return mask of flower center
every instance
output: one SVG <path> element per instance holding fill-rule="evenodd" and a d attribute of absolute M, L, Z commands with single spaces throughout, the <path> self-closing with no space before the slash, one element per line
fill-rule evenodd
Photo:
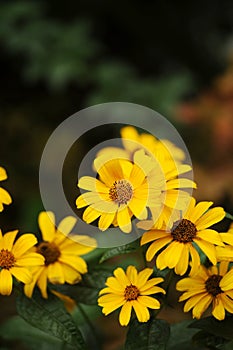
<path fill-rule="evenodd" d="M 0 267 L 4 269 L 9 269 L 13 267 L 16 260 L 14 256 L 11 252 L 6 249 L 7 250 L 3 249 L 0 252 Z"/>
<path fill-rule="evenodd" d="M 124 293 L 124 296 L 127 301 L 136 300 L 138 297 L 140 293 L 137 287 L 131 284 L 132 285 L 126 286 Z"/>
<path fill-rule="evenodd" d="M 56 262 L 61 254 L 59 249 L 58 248 L 54 243 L 46 242 L 41 242 L 37 247 L 37 252 L 45 257 L 45 265 L 48 266 L 48 265 L 53 263 Z"/>
<path fill-rule="evenodd" d="M 127 204 L 127 203 L 132 197 L 133 193 L 133 189 L 129 181 L 122 179 L 124 180 L 119 180 L 115 181 L 109 190 L 109 196 L 112 201 L 114 201 L 119 204 L 117 205 L 123 204 Z"/>
<path fill-rule="evenodd" d="M 175 222 L 173 226 L 174 227 L 171 232 L 171 234 L 174 240 L 177 241 L 184 243 L 191 242 L 193 241 L 193 238 L 195 238 L 197 231 L 196 226 L 190 221 L 186 219 L 182 219 L 177 226 L 177 222 Z"/>
<path fill-rule="evenodd" d="M 222 276 L 214 274 L 214 275 L 211 276 L 206 280 L 205 285 L 206 289 L 208 293 L 214 295 L 212 296 L 217 296 L 219 294 L 223 292 L 220 287 L 219 284 L 222 278 Z"/>

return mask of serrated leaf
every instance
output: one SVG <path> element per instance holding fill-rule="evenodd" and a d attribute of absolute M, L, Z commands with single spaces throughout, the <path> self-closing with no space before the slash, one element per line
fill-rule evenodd
<path fill-rule="evenodd" d="M 22 318 L 18 316 L 14 316 L 1 325 L 0 330 L 0 335 L 3 339 L 8 340 L 19 340 L 27 346 L 31 350 L 38 350 L 38 348 L 45 350 L 49 350 L 55 348 L 58 350 L 64 350 L 64 345 L 62 341 L 49 334 L 44 332 L 39 329 L 32 326 Z M 68 349 L 68 347 L 65 348 Z"/>
<path fill-rule="evenodd" d="M 188 326 L 191 328 L 195 328 L 203 330 L 207 332 L 216 336 L 222 337 L 226 339 L 233 339 L 233 331 L 232 333 L 233 325 L 233 317 L 231 316 L 226 317 L 223 321 L 219 321 L 213 317 L 209 317 L 205 318 L 195 321 Z"/>
<path fill-rule="evenodd" d="M 75 324 L 70 314 L 66 311 L 62 302 L 58 298 L 53 295 L 49 295 L 49 299 L 43 299 L 40 294 L 36 289 L 31 300 L 22 294 L 19 295 L 16 300 L 16 304 L 18 313 L 21 317 L 31 325 L 61 340 L 65 343 L 70 345 L 77 350 L 85 350 L 86 348 L 82 335 L 75 325 Z"/>
<path fill-rule="evenodd" d="M 151 319 L 146 323 L 140 323 L 135 319 L 130 322 L 130 325 L 126 340 L 125 346 L 125 350 L 162 350 L 166 349 L 166 345 L 169 338 L 170 332 L 170 328 L 167 322 L 163 320 L 155 319 Z"/>
<path fill-rule="evenodd" d="M 112 248 L 106 251 L 102 256 L 99 262 L 100 263 L 102 263 L 107 260 L 114 257 L 122 254 L 126 254 L 131 253 L 138 249 L 140 247 L 138 239 L 137 241 L 135 241 L 125 245 Z"/>

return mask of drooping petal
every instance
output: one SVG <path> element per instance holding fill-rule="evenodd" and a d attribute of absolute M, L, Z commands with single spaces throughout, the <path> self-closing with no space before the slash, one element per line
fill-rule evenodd
<path fill-rule="evenodd" d="M 43 268 L 43 269 L 38 277 L 37 284 L 40 290 L 43 297 L 47 299 L 48 298 L 47 289 L 47 269 L 48 271 L 47 267 L 45 268 Z"/>
<path fill-rule="evenodd" d="M 96 210 L 90 206 L 86 208 L 83 214 L 83 220 L 88 224 L 94 221 L 101 215 L 101 211 L 98 211 Z"/>
<path fill-rule="evenodd" d="M 0 272 L 0 294 L 5 295 L 10 295 L 12 291 L 12 286 L 13 282 L 11 274 L 8 269 L 2 269 Z"/>
<path fill-rule="evenodd" d="M 193 317 L 199 319 L 206 309 L 208 308 L 212 301 L 212 296 L 207 294 L 194 306 L 193 311 Z"/>
<path fill-rule="evenodd" d="M 66 255 L 62 253 L 61 252 L 61 256 L 58 259 L 58 261 L 70 266 L 71 267 L 77 271 L 83 274 L 87 272 L 87 265 L 84 259 L 78 256 Z"/>
<path fill-rule="evenodd" d="M 152 241 L 167 237 L 171 235 L 170 232 L 168 232 L 161 230 L 151 230 L 149 231 L 144 233 L 141 239 L 141 245 L 143 245 Z"/>
<path fill-rule="evenodd" d="M 129 211 L 127 207 L 126 207 L 123 209 L 118 211 L 117 214 L 117 222 L 120 228 L 123 232 L 127 233 L 131 232 L 132 228 L 131 217 L 130 219 Z"/>
<path fill-rule="evenodd" d="M 64 277 L 65 282 L 69 283 L 70 284 L 75 284 L 82 280 L 81 274 L 77 271 L 75 270 L 71 267 L 70 266 L 63 263 L 62 266 Z"/>
<path fill-rule="evenodd" d="M 216 256 L 216 249 L 214 245 L 206 241 L 200 239 L 194 238 L 193 240 L 200 248 L 209 259 L 212 263 L 214 265 L 215 265 L 217 261 Z"/>
<path fill-rule="evenodd" d="M 53 263 L 48 265 L 48 268 L 47 277 L 50 282 L 56 284 L 64 284 L 65 282 L 65 280 L 62 265 L 58 262 L 57 261 Z"/>
<path fill-rule="evenodd" d="M 166 236 L 168 237 L 162 238 L 152 243 L 149 247 L 146 253 L 146 259 L 147 261 L 151 261 L 157 252 L 161 249 L 166 245 L 172 241 L 172 237 L 170 236 Z"/>
<path fill-rule="evenodd" d="M 25 284 L 24 288 L 24 292 L 27 297 L 31 298 L 32 296 L 33 291 L 36 283 L 37 283 L 37 279 L 38 280 L 40 275 L 44 269 L 44 267 L 40 267 L 35 270 L 33 270 L 33 278 L 31 283 L 27 284 Z"/>
<path fill-rule="evenodd" d="M 180 259 L 179 260 L 175 267 L 175 273 L 179 275 L 184 275 L 188 268 L 189 258 L 189 248 L 188 244 L 184 244 Z"/>
<path fill-rule="evenodd" d="M 136 300 L 133 300 L 132 303 L 134 309 L 139 322 L 147 322 L 149 320 L 150 316 L 149 312 L 147 307 L 143 305 Z"/>
<path fill-rule="evenodd" d="M 213 301 L 213 305 L 212 314 L 215 318 L 219 320 L 223 320 L 225 317 L 225 311 L 221 297 L 220 293 L 219 295 L 216 296 Z"/>
<path fill-rule="evenodd" d="M 109 227 L 112 223 L 115 216 L 115 212 L 113 213 L 104 213 L 100 215 L 100 218 L 98 222 L 98 226 L 100 230 L 104 231 L 109 228 Z"/>
<path fill-rule="evenodd" d="M 122 306 L 119 316 L 119 321 L 122 327 L 123 326 L 127 326 L 130 320 L 132 307 L 132 303 L 128 302 L 127 302 Z"/>

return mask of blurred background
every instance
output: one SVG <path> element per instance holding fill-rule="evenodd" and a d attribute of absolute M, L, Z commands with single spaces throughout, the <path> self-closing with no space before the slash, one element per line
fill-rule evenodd
<path fill-rule="evenodd" d="M 97 103 L 120 101 L 137 103 L 154 109 L 170 120 L 180 133 L 188 148 L 193 162 L 195 179 L 198 184 L 198 190 L 194 193 L 198 200 L 213 200 L 216 205 L 222 205 L 228 212 L 233 213 L 233 35 L 233 4 L 232 0 L 182 1 L 121 1 L 114 2 L 104 1 L 69 1 L 65 3 L 52 0 L 22 1 L 0 1 L 0 67 L 1 83 L 0 106 L 0 146 L 1 153 L 0 164 L 8 170 L 9 179 L 4 185 L 13 196 L 14 203 L 1 214 L 1 226 L 4 231 L 18 227 L 22 232 L 37 231 L 37 214 L 43 207 L 40 198 L 38 182 L 38 172 L 41 154 L 48 138 L 56 127 L 73 113 Z M 5 316 L 15 312 L 6 305 Z M 101 131 L 95 136 L 101 138 Z M 0 298 L 1 305 L 5 298 Z"/>

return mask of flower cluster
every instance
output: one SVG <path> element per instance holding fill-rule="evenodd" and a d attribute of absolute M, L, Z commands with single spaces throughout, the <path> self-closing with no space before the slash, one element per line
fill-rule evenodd
<path fill-rule="evenodd" d="M 230 279 L 233 271 L 227 269 L 226 260 L 233 261 L 233 238 L 232 231 L 225 233 L 219 233 L 211 227 L 225 218 L 225 211 L 220 207 L 212 207 L 214 202 L 206 201 L 196 203 L 196 199 L 192 195 L 192 190 L 197 187 L 190 177 L 191 166 L 185 163 L 185 155 L 183 151 L 167 140 L 158 140 L 154 136 L 144 133 L 140 134 L 133 126 L 128 126 L 121 129 L 122 147 L 110 147 L 100 150 L 93 162 L 93 168 L 96 172 L 96 177 L 85 176 L 79 179 L 78 186 L 84 191 L 76 200 L 77 209 L 86 207 L 83 214 L 83 220 L 90 223 L 98 219 L 98 228 L 103 231 L 112 226 L 118 227 L 125 233 L 129 234 L 132 230 L 132 221 L 136 219 L 138 229 L 142 230 L 141 246 L 147 245 L 145 256 L 146 260 L 159 271 L 166 268 L 173 269 L 176 274 L 189 276 L 178 282 L 177 290 L 186 292 L 180 297 L 180 301 L 187 300 L 184 309 L 185 313 L 193 307 L 193 317 L 199 318 L 212 302 L 213 306 L 212 315 L 218 319 L 224 319 L 224 309 L 232 313 L 232 300 L 233 286 Z M 159 303 L 153 296 L 148 299 L 148 295 L 165 292 L 159 287 L 154 287 L 158 281 L 154 278 L 142 281 L 139 277 L 148 271 L 147 267 L 138 274 L 135 268 L 129 266 L 125 272 L 119 267 L 114 272 L 114 277 L 110 277 L 106 282 L 107 287 L 102 290 L 98 302 L 103 308 L 103 313 L 107 315 L 116 309 L 122 307 L 119 317 L 120 325 L 128 325 L 132 307 L 139 321 L 146 322 L 149 318 L 148 308 L 159 308 Z M 207 269 L 203 264 L 204 259 L 213 266 Z"/>

